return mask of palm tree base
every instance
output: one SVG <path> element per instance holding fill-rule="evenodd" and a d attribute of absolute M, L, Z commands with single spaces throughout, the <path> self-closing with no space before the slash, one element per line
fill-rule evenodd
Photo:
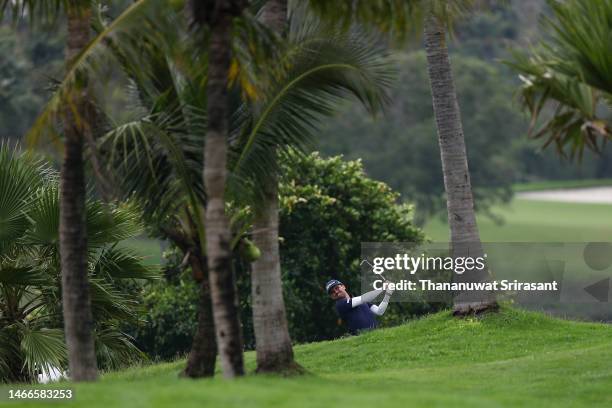
<path fill-rule="evenodd" d="M 270 365 L 264 365 L 266 366 L 259 365 L 256 370 L 256 374 L 274 374 L 279 375 L 285 377 L 289 377 L 308 374 L 307 370 L 295 361 L 290 361 L 292 362 L 282 364 Z"/>
<path fill-rule="evenodd" d="M 457 317 L 474 316 L 482 314 L 488 312 L 497 312 L 499 309 L 499 304 L 494 300 L 492 301 L 468 302 L 457 303 L 453 305 L 453 316 Z"/>

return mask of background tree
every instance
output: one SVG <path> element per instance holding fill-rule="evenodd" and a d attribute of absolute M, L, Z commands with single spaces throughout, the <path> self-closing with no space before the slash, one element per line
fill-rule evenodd
<path fill-rule="evenodd" d="M 399 75 L 391 86 L 390 97 L 392 102 L 386 112 L 384 120 L 376 120 L 365 114 L 361 106 L 354 104 L 339 107 L 339 115 L 324 122 L 317 145 L 323 155 L 343 154 L 349 159 L 361 158 L 366 171 L 372 178 L 383 181 L 400 194 L 402 199 L 415 204 L 415 223 L 421 226 L 436 215 L 446 219 L 446 204 L 441 163 L 432 106 L 427 102 L 431 97 L 426 67 L 426 57 L 422 49 L 408 52 L 397 51 L 392 57 Z M 512 98 L 515 90 L 500 67 L 479 59 L 454 53 L 453 58 L 454 77 L 465 126 L 465 135 L 476 208 L 478 212 L 496 217 L 492 210 L 496 206 L 508 202 L 512 197 L 512 183 L 522 176 L 521 167 L 539 163 L 542 167 L 551 161 L 544 161 L 540 155 L 531 158 L 532 148 L 519 136 L 526 131 L 525 117 L 518 111 Z M 554 159 L 552 168 L 559 169 Z M 368 135 L 368 137 L 358 137 L 354 135 Z M 526 157 L 519 161 L 519 155 Z"/>

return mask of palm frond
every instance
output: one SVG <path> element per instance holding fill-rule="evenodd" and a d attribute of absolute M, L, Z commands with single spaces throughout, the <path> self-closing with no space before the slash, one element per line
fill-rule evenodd
<path fill-rule="evenodd" d="M 126 298 L 126 296 L 109 283 L 97 278 L 90 280 L 92 312 L 96 321 L 109 320 L 133 320 L 135 317 L 133 310 L 136 305 L 136 301 L 130 298 Z"/>
<path fill-rule="evenodd" d="M 253 186 L 262 181 L 272 172 L 277 171 L 275 156 L 278 149 L 296 148 L 304 151 L 310 146 L 315 133 L 323 118 L 333 115 L 340 101 L 349 97 L 356 97 L 372 115 L 383 110 L 388 101 L 387 92 L 393 78 L 394 68 L 382 47 L 372 46 L 372 42 L 360 32 L 338 33 L 331 35 L 325 30 L 324 35 L 312 30 L 297 30 L 289 45 L 266 80 L 265 95 L 259 100 L 242 107 L 236 114 L 236 119 L 241 125 L 241 132 L 233 137 L 229 163 L 231 172 L 228 189 L 235 194 L 245 190 L 245 186 Z"/>
<path fill-rule="evenodd" d="M 4 265 L 0 267 L 0 284 L 11 285 L 29 286 L 49 284 L 49 277 L 39 269 L 32 266 L 16 266 Z"/>
<path fill-rule="evenodd" d="M 598 153 L 612 134 L 612 126 L 599 115 L 605 104 L 602 92 L 590 86 L 577 77 L 569 76 L 551 67 L 541 50 L 532 50 L 529 55 L 523 52 L 514 52 L 512 60 L 505 62 L 518 72 L 523 84 L 519 90 L 521 102 L 531 115 L 531 120 L 529 132 L 532 138 L 543 138 L 543 147 L 554 146 L 560 156 L 581 160 L 585 148 Z"/>
<path fill-rule="evenodd" d="M 551 35 L 550 39 L 543 43 L 545 49 L 544 53 L 548 64 L 556 70 L 571 77 L 578 78 L 590 86 L 608 94 L 612 96 L 612 0 L 585 1 L 577 0 L 560 1 L 556 0 L 548 0 L 553 13 L 544 20 L 544 29 Z"/>
<path fill-rule="evenodd" d="M 59 244 L 59 220 L 60 216 L 59 201 L 59 187 L 57 183 L 50 183 L 33 194 L 33 202 L 32 207 L 28 214 L 30 222 L 30 227 L 25 233 L 21 241 L 30 245 L 36 245 L 46 247 L 51 249 L 58 248 Z"/>
<path fill-rule="evenodd" d="M 112 279 L 124 279 L 129 278 L 133 279 L 154 280 L 161 278 L 160 271 L 158 267 L 144 265 L 141 258 L 128 249 L 124 248 L 113 247 L 105 250 L 101 253 L 95 266 L 96 275 L 101 276 L 107 275 Z"/>
<path fill-rule="evenodd" d="M 3 143 L 0 147 L 0 255 L 20 237 L 29 226 L 27 214 L 34 202 L 33 194 L 43 183 L 48 173 L 48 169 L 38 160 L 30 154 L 21 154 L 16 149 L 12 149 Z"/>
<path fill-rule="evenodd" d="M 139 212 L 133 207 L 128 204 L 124 204 L 116 208 L 112 208 L 100 201 L 89 200 L 86 206 L 86 217 L 88 236 L 88 247 L 91 249 L 101 248 L 105 245 L 111 244 L 138 236 L 142 233 L 142 225 Z"/>
<path fill-rule="evenodd" d="M 121 181 L 121 189 L 125 197 L 132 197 L 138 200 L 146 219 L 158 225 L 170 222 L 187 207 L 194 208 L 205 205 L 204 190 L 201 178 L 203 141 L 206 125 L 205 63 L 198 51 L 202 47 L 194 47 L 191 41 L 182 41 L 171 52 L 154 44 L 144 44 L 138 66 L 134 66 L 126 57 L 122 68 L 130 79 L 135 90 L 133 104 L 141 107 L 142 114 L 130 122 L 115 126 L 102 139 L 102 143 L 109 155 L 108 163 Z M 141 75 L 142 70 L 149 74 Z"/>
<path fill-rule="evenodd" d="M 118 369 L 132 364 L 140 360 L 146 359 L 146 355 L 137 348 L 132 337 L 127 334 L 122 332 L 117 327 L 107 327 L 96 332 L 95 341 L 95 347 L 98 364 L 102 369 Z"/>
<path fill-rule="evenodd" d="M 58 329 L 49 329 L 45 328 L 39 329 L 32 329 L 25 325 L 20 325 L 20 329 L 22 334 L 21 347 L 25 359 L 24 364 L 24 368 L 29 372 L 31 377 L 35 378 L 39 371 L 45 374 L 50 375 L 55 369 L 65 367 L 67 362 L 67 353 L 62 330 Z"/>
<path fill-rule="evenodd" d="M 97 73 L 101 73 L 112 60 L 113 52 L 108 50 L 115 44 L 122 43 L 124 54 L 137 54 L 138 39 L 147 38 L 149 42 L 162 44 L 172 30 L 167 23 L 167 16 L 173 14 L 174 10 L 168 2 L 161 0 L 138 0 L 128 7 L 123 13 L 102 29 L 74 59 L 69 65 L 63 80 L 58 84 L 54 93 L 39 115 L 26 136 L 29 145 L 38 145 L 47 135 L 54 139 L 57 134 L 55 124 L 62 118 L 62 114 L 68 109 L 77 114 L 78 110 L 74 108 L 76 102 L 75 96 L 80 92 L 74 92 L 86 84 L 86 78 Z M 74 120 L 81 121 L 86 120 L 75 114 Z"/>

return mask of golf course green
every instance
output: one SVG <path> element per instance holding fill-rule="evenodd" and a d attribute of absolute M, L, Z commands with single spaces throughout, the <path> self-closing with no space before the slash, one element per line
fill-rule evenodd
<path fill-rule="evenodd" d="M 258 407 L 369 406 L 392 407 L 411 406 L 480 407 L 503 406 L 573 407 L 612 405 L 612 364 L 612 329 L 609 325 L 558 320 L 541 314 L 504 307 L 500 312 L 476 318 L 455 319 L 446 311 L 393 328 L 379 330 L 356 337 L 295 346 L 296 360 L 308 370 L 308 375 L 290 378 L 251 375 L 235 381 L 227 381 L 221 378 L 196 380 L 178 378 L 185 361 L 137 367 L 104 375 L 100 382 L 87 384 L 54 384 L 55 388 L 70 387 L 75 392 L 72 402 L 57 402 L 52 406 L 107 407 Z M 254 370 L 254 353 L 246 353 L 248 372 Z M 17 403 L 9 402 L 10 406 L 40 406 L 40 402 Z"/>

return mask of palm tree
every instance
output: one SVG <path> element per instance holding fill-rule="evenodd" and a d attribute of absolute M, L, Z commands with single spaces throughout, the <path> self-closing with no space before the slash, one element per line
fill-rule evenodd
<path fill-rule="evenodd" d="M 339 17 L 348 26 L 354 22 L 372 25 L 378 30 L 391 33 L 398 39 L 402 39 L 416 27 L 424 25 L 424 43 L 427 55 L 428 71 L 431 87 L 447 200 L 448 221 L 450 228 L 451 253 L 455 257 L 482 255 L 483 251 L 477 226 L 465 144 L 459 108 L 446 41 L 446 28 L 454 18 L 463 14 L 473 6 L 474 0 L 448 1 L 429 0 L 425 1 L 377 0 L 373 3 L 365 1 L 350 1 L 334 2 L 332 6 L 340 10 L 334 13 L 330 4 L 317 0 L 310 0 L 310 6 L 321 15 L 327 18 Z M 496 309 L 497 305 L 492 293 L 486 293 L 481 296 L 472 294 L 455 297 L 453 304 L 453 311 L 456 316 Z M 469 276 L 463 275 L 455 278 L 475 280 L 479 281 L 490 279 L 488 270 L 477 276 L 473 274 Z"/>
<path fill-rule="evenodd" d="M 283 372 L 300 371 L 298 366 L 295 362 L 288 326 L 282 288 L 279 245 L 279 235 L 278 181 L 276 173 L 272 173 L 268 179 L 263 182 L 262 191 L 263 198 L 261 207 L 257 213 L 253 223 L 253 243 L 261 250 L 262 256 L 252 264 L 251 277 L 251 289 L 254 332 L 256 343 L 257 372 Z M 268 0 L 261 11 L 261 21 L 272 29 L 280 36 L 284 35 L 287 25 L 287 0 Z"/>
<path fill-rule="evenodd" d="M 205 81 L 205 65 L 194 44 L 187 41 L 164 50 L 159 44 L 138 38 L 140 55 L 135 59 L 119 57 L 123 71 L 138 92 L 128 92 L 132 97 L 131 103 L 137 112 L 144 112 L 132 121 L 114 126 L 101 138 L 100 151 L 104 153 L 108 169 L 114 173 L 119 183 L 117 187 L 120 196 L 137 200 L 147 224 L 156 227 L 156 235 L 163 239 L 168 239 L 181 250 L 200 286 L 198 310 L 198 326 L 183 374 L 189 377 L 205 377 L 214 375 L 217 352 L 206 256 L 204 245 L 204 233 L 203 216 L 206 202 L 202 177 L 201 178 L 203 141 L 200 135 L 206 128 L 205 106 L 206 94 L 202 85 Z M 121 54 L 121 50 L 115 47 L 114 52 Z M 182 72 L 177 69 L 178 64 L 182 66 Z"/>
<path fill-rule="evenodd" d="M 273 70 L 263 82 L 279 84 L 269 96 L 262 97 L 261 106 L 255 103 L 249 112 L 264 112 L 249 128 L 250 133 L 244 144 L 235 168 L 239 173 L 252 167 L 248 162 L 256 158 L 258 162 L 265 163 L 266 171 L 251 170 L 261 179 L 260 200 L 255 212 L 253 235 L 255 245 L 262 250 L 262 256 L 252 264 L 251 282 L 253 315 L 256 343 L 258 372 L 301 372 L 300 368 L 294 361 L 283 300 L 279 247 L 277 157 L 288 145 L 302 145 L 299 139 L 292 143 L 286 142 L 301 137 L 312 141 L 314 132 L 323 117 L 332 115 L 336 109 L 333 102 L 351 95 L 357 97 L 372 114 L 381 110 L 386 101 L 385 91 L 390 83 L 391 72 L 384 53 L 377 47 L 372 47 L 373 39 L 356 33 L 345 35 L 339 34 L 337 30 L 327 30 L 315 21 L 303 15 L 302 21 L 295 21 L 289 29 L 285 49 L 277 59 L 283 66 L 292 68 Z M 280 34 L 287 32 L 287 3 L 282 0 L 267 1 L 261 12 L 261 20 Z M 298 92 L 308 92 L 307 96 L 298 96 Z M 310 101 L 316 101 L 321 104 L 314 107 Z M 275 116 L 282 118 L 265 123 Z M 276 137 L 280 141 L 276 146 L 273 141 Z"/>
<path fill-rule="evenodd" d="M 63 113 L 64 146 L 60 186 L 61 202 L 60 243 L 62 258 L 62 287 L 65 292 L 63 299 L 65 334 L 69 352 L 70 372 L 71 378 L 76 381 L 90 381 L 97 379 L 97 371 L 92 330 L 93 326 L 89 285 L 87 278 L 87 233 L 85 227 L 85 187 L 83 153 L 84 134 L 91 131 L 89 127 L 91 116 L 89 111 L 86 80 L 83 76 L 78 87 L 73 88 Z M 66 14 L 67 22 L 66 66 L 70 67 L 76 56 L 89 44 L 90 36 L 91 2 L 86 0 L 56 2 L 27 0 L 22 2 L 3 0 L 1 5 L 2 15 L 7 8 L 12 7 L 14 14 L 24 10 L 33 15 L 40 13 L 48 16 L 52 14 L 55 5 L 55 13 L 61 2 Z"/>
<path fill-rule="evenodd" d="M 61 197 L 61 238 L 63 278 L 62 288 L 67 293 L 63 298 L 63 311 L 65 315 L 65 333 L 68 347 L 71 378 L 76 381 L 96 380 L 97 376 L 94 341 L 91 331 L 92 327 L 91 299 L 87 274 L 87 234 L 85 222 L 85 187 L 83 149 L 84 140 L 93 140 L 91 133 L 96 120 L 91 88 L 88 84 L 88 74 L 95 66 L 98 52 L 112 34 L 129 36 L 132 31 L 137 30 L 152 35 L 154 25 L 148 19 L 160 8 L 155 0 L 137 0 L 94 38 L 90 39 L 91 21 L 95 2 L 88 0 L 0 0 L 0 18 L 9 10 L 15 18 L 26 14 L 33 20 L 55 20 L 62 9 L 66 16 L 68 33 L 66 51 L 66 73 L 64 79 L 33 125 L 27 137 L 31 144 L 35 144 L 45 134 L 50 135 L 58 142 L 57 135 L 54 131 L 53 121 L 58 118 L 63 124 L 62 134 L 63 156 L 60 185 Z"/>
<path fill-rule="evenodd" d="M 243 344 L 238 308 L 238 300 L 235 279 L 231 264 L 231 237 L 228 218 L 225 213 L 225 194 L 227 171 L 228 115 L 228 82 L 231 54 L 233 20 L 240 15 L 246 5 L 244 1 L 236 0 L 191 1 L 194 23 L 200 27 L 209 27 L 210 37 L 207 45 L 208 59 L 207 90 L 207 110 L 208 122 L 204 152 L 204 166 L 203 171 L 207 200 L 205 220 L 206 226 L 206 247 L 217 343 L 224 376 L 230 378 L 244 375 Z"/>
<path fill-rule="evenodd" d="M 543 147 L 553 145 L 561 156 L 580 159 L 585 148 L 598 153 L 612 134 L 611 114 L 612 94 L 612 60 L 609 37 L 612 27 L 612 1 L 584 2 L 571 0 L 566 2 L 549 2 L 553 14 L 543 20 L 542 28 L 547 35 L 546 39 L 528 52 L 515 51 L 512 60 L 505 62 L 519 73 L 523 83 L 520 94 L 523 105 L 531 115 L 530 135 L 535 138 L 544 138 Z M 565 151 L 569 146 L 569 154 Z"/>
<path fill-rule="evenodd" d="M 0 213 L 5 215 L 0 222 L 3 226 L 0 242 L 0 382 L 36 381 L 36 374 L 48 374 L 55 369 L 66 370 L 67 354 L 62 327 L 60 259 L 59 250 L 59 230 L 60 210 L 57 174 L 32 155 L 18 153 L 0 145 L 0 192 L 4 199 L 0 205 Z M 133 295 L 125 291 L 121 281 L 136 279 L 156 279 L 159 275 L 156 269 L 143 266 L 140 259 L 127 250 L 116 246 L 118 242 L 139 234 L 141 229 L 134 209 L 126 206 L 110 208 L 97 201 L 89 200 L 86 205 L 86 221 L 90 234 L 87 268 L 92 287 L 92 307 L 95 320 L 95 338 L 98 364 L 104 368 L 116 368 L 141 359 L 142 355 L 129 336 L 121 332 L 119 325 L 122 321 L 134 320 L 136 302 Z"/>
<path fill-rule="evenodd" d="M 83 83 L 82 87 L 74 89 L 64 115 L 64 149 L 60 177 L 60 252 L 61 256 L 64 323 L 69 359 L 70 377 L 76 381 L 92 381 L 97 379 L 97 371 L 93 332 L 93 319 L 91 309 L 91 299 L 87 271 L 87 235 L 85 219 L 85 180 L 83 156 L 83 145 L 86 132 L 91 132 L 91 115 L 89 106 L 87 85 Z M 91 1 L 76 2 L 66 10 L 68 32 L 66 52 L 66 61 L 68 67 L 77 55 L 86 47 L 90 39 Z M 81 119 L 77 120 L 72 112 L 74 108 Z"/>
<path fill-rule="evenodd" d="M 427 67 L 432 93 L 432 97 L 440 150 L 447 201 L 447 210 L 450 229 L 451 252 L 453 257 L 480 257 L 484 254 L 477 225 L 464 137 L 459 108 L 446 41 L 446 33 L 441 17 L 430 11 L 426 18 L 424 33 L 424 40 L 427 59 Z M 493 292 L 480 295 L 465 294 L 455 297 L 453 303 L 453 312 L 457 315 L 476 313 L 496 308 L 497 304 Z M 472 274 L 453 278 L 480 281 L 488 279 L 489 275 L 486 270 L 476 276 Z"/>

